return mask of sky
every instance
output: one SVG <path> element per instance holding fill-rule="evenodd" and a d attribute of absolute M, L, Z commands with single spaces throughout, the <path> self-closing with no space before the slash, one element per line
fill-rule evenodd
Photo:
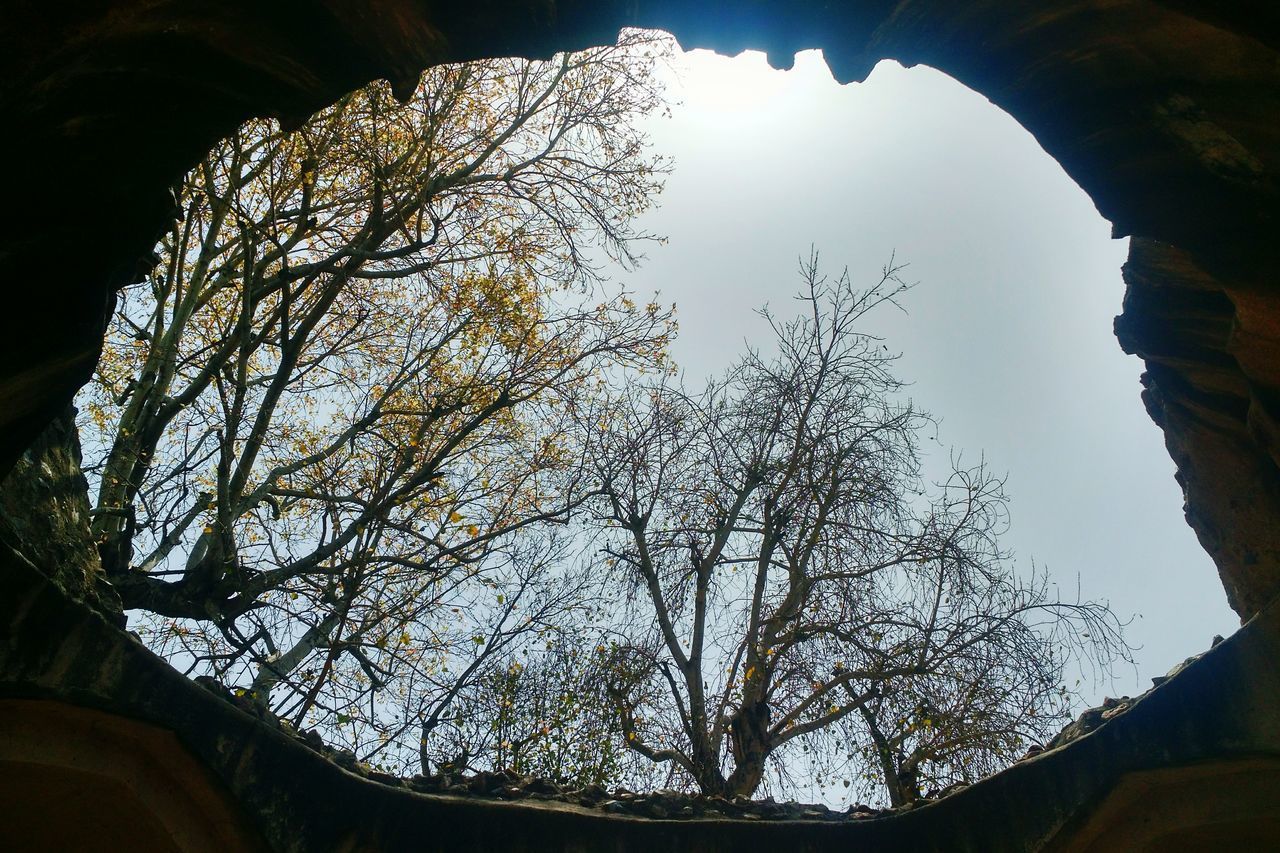
<path fill-rule="evenodd" d="M 799 259 L 815 247 L 828 273 L 848 268 L 856 283 L 872 285 L 891 256 L 908 265 L 902 276 L 918 285 L 903 298 L 907 313 L 881 311 L 868 329 L 902 354 L 897 371 L 918 406 L 941 418 L 940 443 L 927 442 L 926 470 L 942 477 L 952 449 L 1008 475 L 1012 528 L 1004 540 L 1023 568 L 1046 567 L 1066 594 L 1107 599 L 1121 617 L 1134 616 L 1127 637 L 1138 649 L 1135 668 L 1118 668 L 1112 682 L 1081 685 L 1086 699 L 1142 692 L 1154 677 L 1238 627 L 1211 561 L 1182 517 L 1182 497 L 1160 433 L 1139 401 L 1141 360 L 1122 353 L 1110 328 L 1121 307 L 1126 240 L 1110 240 L 1110 228 L 1084 192 L 1016 121 L 979 95 L 934 69 L 882 62 L 865 83 L 842 86 L 833 81 L 818 51 L 801 53 L 792 71 L 772 71 L 761 54 L 749 52 L 732 59 L 697 50 L 673 59 L 670 116 L 651 118 L 645 125 L 656 151 L 676 161 L 659 206 L 640 223 L 669 241 L 649 248 L 640 269 L 620 276 L 631 290 L 677 304 L 681 333 L 672 350 L 690 385 L 727 367 L 749 344 L 766 345 L 771 333 L 754 311 L 767 302 L 777 315 L 791 316 Z"/>

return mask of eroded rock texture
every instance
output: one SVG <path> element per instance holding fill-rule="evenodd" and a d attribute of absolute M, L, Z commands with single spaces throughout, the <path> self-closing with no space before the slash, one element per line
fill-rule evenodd
<path fill-rule="evenodd" d="M 665 27 L 689 47 L 760 48 L 784 65 L 798 48 L 821 47 L 839 80 L 862 80 L 880 58 L 933 65 L 986 95 L 1017 118 L 1089 194 L 1120 235 L 1134 235 L 1125 310 L 1116 327 L 1124 347 L 1148 360 L 1145 403 L 1165 433 L 1187 496 L 1187 517 L 1217 562 L 1233 606 L 1246 617 L 1280 591 L 1280 289 L 1274 232 L 1280 207 L 1280 13 L 1273 4 L 1240 0 L 1028 0 L 819 2 L 815 0 L 722 0 L 496 0 L 443 4 L 409 0 L 223 0 L 89 0 L 57 5 L 22 0 L 8 5 L 0 39 L 0 109 L 7 120 L 0 158 L 7 165 L 7 201 L 0 214 L 0 274 L 10 308 L 0 320 L 0 461 L 6 468 L 91 372 L 114 289 L 139 277 L 154 237 L 173 207 L 165 189 L 213 140 L 250 115 L 301 116 L 371 78 L 386 77 L 405 89 L 425 64 L 494 55 L 540 55 L 608 40 L 624 25 Z"/>
<path fill-rule="evenodd" d="M 98 552 L 91 539 L 87 480 L 81 470 L 81 450 L 75 423 L 75 410 L 68 405 L 43 431 L 18 459 L 9 475 L 0 481 L 0 549 L 6 550 L 11 559 L 23 561 L 39 570 L 70 596 L 83 601 L 123 625 L 122 605 L 118 595 L 105 578 Z"/>

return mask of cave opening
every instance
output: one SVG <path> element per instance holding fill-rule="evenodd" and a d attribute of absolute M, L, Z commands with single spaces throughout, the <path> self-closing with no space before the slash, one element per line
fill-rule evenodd
<path fill-rule="evenodd" d="M 299 28 L 273 11 L 245 10 L 243 16 L 128 4 L 50 22 L 41 10 L 23 8 L 12 22 L 5 104 L 26 131 L 5 138 L 9 159 L 27 166 L 13 175 L 14 206 L 3 230 L 8 279 L 26 284 L 32 257 L 60 257 L 37 288 L 23 289 L 37 304 L 28 312 L 9 312 L 4 387 L 5 459 L 12 460 L 89 374 L 107 292 L 129 281 L 168 207 L 161 187 L 215 138 L 251 114 L 299 116 L 373 77 L 403 81 L 425 65 L 487 54 L 547 55 L 558 48 L 605 42 L 623 23 L 671 27 L 688 45 L 765 46 L 775 60 L 817 43 L 829 47 L 838 79 L 860 79 L 884 56 L 941 68 L 1001 104 L 1038 138 L 1131 243 L 1124 312 L 1116 326 L 1122 345 L 1148 363 L 1144 403 L 1161 429 L 1187 495 L 1187 517 L 1216 564 L 1234 610 L 1251 625 L 1100 732 L 903 820 L 866 822 L 838 838 L 926 840 L 932 849 L 1019 849 L 1053 843 L 1064 849 L 1104 849 L 1086 823 L 1110 794 L 1131 781 L 1118 835 L 1153 839 L 1151 785 L 1187 794 L 1185 767 L 1226 760 L 1232 784 L 1252 792 L 1265 769 L 1238 758 L 1275 755 L 1275 610 L 1277 534 L 1274 251 L 1268 248 L 1277 205 L 1274 180 L 1276 92 L 1273 21 L 1238 10 L 1142 1 L 1128 4 L 1065 4 L 1034 8 L 995 3 L 955 10 L 920 3 L 847 7 L 788 5 L 713 15 L 677 3 L 548 13 L 512 3 L 508 14 L 488 15 L 392 3 L 396 15 L 371 16 L 358 4 L 313 10 L 324 24 Z M 274 847 L 302 849 L 341 838 L 376 843 L 403 836 L 490 843 L 511 829 L 529 841 L 616 834 L 619 849 L 661 836 L 667 829 L 582 815 L 558 821 L 534 806 L 486 811 L 382 792 L 312 759 L 301 748 L 161 670 L 122 634 L 51 591 L 30 563 L 8 558 L 3 603 L 10 641 L 1 660 L 6 694 L 87 706 L 168 728 L 221 779 Z M 61 200 L 86 192 L 108 204 L 113 215 L 65 253 Z M 723 849 L 744 825 L 687 830 L 705 849 Z M 1192 847 L 1214 845 L 1214 828 L 1234 819 L 1217 813 L 1181 837 Z M 157 99 L 185 117 L 159 133 L 142 133 Z M 1264 807 L 1224 802 L 1266 837 Z M 324 780 L 360 810 L 329 809 L 316 780 Z M 373 827 L 358 818 L 387 814 L 395 795 L 394 817 Z M 830 840 L 836 836 L 782 826 L 783 832 Z M 199 117 L 180 93 L 210 108 Z"/>
<path fill-rule="evenodd" d="M 954 459 L 979 457 L 1009 484 L 1012 524 L 1000 539 L 1023 575 L 1040 569 L 1060 598 L 1104 599 L 1123 622 L 1136 652 L 1131 671 L 1101 672 L 1077 660 L 1064 676 L 1076 698 L 1071 716 L 1111 695 L 1137 695 L 1151 677 L 1201 650 L 1232 621 L 1189 529 L 1178 516 L 1173 474 L 1137 401 L 1139 364 L 1116 347 L 1108 322 L 1118 310 L 1126 240 L 1114 241 L 1086 195 L 1011 117 L 939 71 L 882 62 L 863 83 L 837 85 L 818 51 L 808 51 L 787 71 L 771 69 L 763 54 L 674 53 L 659 71 L 671 112 L 654 100 L 632 118 L 656 155 L 674 162 L 658 207 L 643 213 L 636 232 L 661 235 L 638 266 L 601 258 L 599 276 L 640 297 L 679 303 L 682 329 L 671 345 L 675 364 L 694 388 L 749 349 L 770 348 L 762 305 L 788 311 L 797 257 L 810 250 L 862 281 L 893 257 L 914 285 L 900 307 L 868 318 L 865 331 L 899 353 L 906 396 L 939 420 L 921 451 L 925 482 L 941 483 Z M 300 679 L 290 690 L 312 698 L 271 707 L 296 726 L 321 725 L 340 738 L 358 716 L 351 707 L 316 708 L 310 679 L 342 657 L 342 647 L 385 651 L 387 629 L 362 626 L 341 642 L 330 617 L 313 617 L 304 605 L 281 609 L 281 620 L 222 626 L 225 637 L 204 641 L 199 621 L 163 603 L 156 618 L 133 613 L 133 626 L 188 675 L 211 676 L 267 701 L 273 688 Z M 369 113 L 373 136 L 357 117 L 328 127 L 359 139 L 330 166 L 253 159 L 275 137 L 261 124 L 241 131 L 251 142 L 223 145 L 205 167 L 251 199 L 239 221 L 272 241 L 292 214 L 276 217 L 274 187 L 327 169 L 326 203 L 381 177 L 360 165 L 360 145 L 376 145 L 379 115 L 395 128 L 397 111 L 388 103 Z M 223 475 L 196 477 L 182 466 L 212 465 L 206 442 L 220 422 L 210 415 L 183 424 L 180 466 L 159 473 L 183 483 L 181 498 L 159 486 L 143 500 L 172 509 L 134 511 L 152 533 L 156 578 L 188 577 L 219 517 L 189 494 Z M 131 360 L 157 347 L 145 330 L 183 323 L 181 302 L 150 316 L 138 286 L 127 291 L 98 389 L 82 397 L 87 417 L 105 422 L 147 374 L 131 379 Z M 816 771 L 795 769 L 785 791 L 769 778 L 760 792 L 847 807 L 865 792 Z M 360 388 L 344 398 L 313 394 L 293 416 L 279 418 L 281 436 L 341 426 L 344 404 L 360 409 Z M 377 317 L 390 292 L 357 290 L 349 311 L 367 301 L 375 313 L 336 334 L 397 343 L 395 324 L 436 321 Z M 112 513 L 101 482 L 124 432 L 95 434 L 89 488 L 99 491 L 96 526 Z M 396 249 L 411 264 L 427 258 L 440 269 L 467 237 L 433 235 L 416 249 Z M 260 521 L 248 537 L 271 543 L 256 576 L 283 568 L 290 536 Z M 382 704 L 375 685 L 387 664 L 360 653 L 346 679 L 370 679 L 369 714 Z M 472 225 L 497 234 L 528 234 L 531 221 L 517 211 Z M 441 598 L 437 607 L 459 613 L 501 606 L 509 591 L 488 602 L 473 597 Z M 305 489 L 287 483 L 270 493 L 272 515 L 303 502 Z M 367 743 L 354 733 L 348 747 L 371 764 L 403 752 Z M 304 585 L 284 592 L 324 612 L 335 592 L 314 593 Z M 471 672 L 465 642 L 442 655 L 444 671 Z M 178 228 L 156 249 L 166 267 L 177 257 Z M 359 372 L 361 355 L 335 342 L 336 361 Z M 239 169 L 279 175 L 261 184 L 236 184 Z M 404 299 L 431 302 L 438 293 L 409 282 Z M 211 212 L 192 206 L 185 216 L 216 216 L 219 198 L 207 190 Z M 233 333 L 213 312 L 204 336 Z M 313 122 L 305 146 L 319 146 L 327 125 Z M 352 488 L 383 489 L 372 473 L 361 473 Z M 279 269 L 322 257 L 306 247 Z M 420 630 L 411 619 L 396 630 L 406 639 Z M 300 246 L 335 239 L 322 228 Z M 285 659 L 291 668 L 269 675 L 270 661 Z M 329 371 L 327 353 L 306 370 Z M 249 669 L 230 665 L 250 648 Z M 516 266 L 490 273 L 499 286 Z M 325 477 L 350 477 L 336 461 Z M 471 514 L 461 500 L 446 516 Z M 568 274 L 570 268 L 547 267 L 544 276 Z M 157 455 L 176 453 L 173 437 Z M 182 261 L 199 269 L 203 253 Z M 270 208 L 257 225 L 253 207 Z M 267 347 L 251 358 L 277 359 Z M 234 267 L 219 288 L 236 284 Z"/>

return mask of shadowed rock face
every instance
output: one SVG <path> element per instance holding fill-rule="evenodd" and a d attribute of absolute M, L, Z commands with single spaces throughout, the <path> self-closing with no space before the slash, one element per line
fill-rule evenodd
<path fill-rule="evenodd" d="M 28 563 L 49 575 L 69 596 L 85 601 L 123 626 L 125 622 L 119 596 L 104 576 L 99 555 L 87 534 L 90 518 L 87 481 L 81 470 L 81 452 L 73 407 L 66 407 L 19 458 L 0 492 L 0 546 L 12 559 Z"/>
<path fill-rule="evenodd" d="M 219 0 L 86 0 L 57 6 L 22 0 L 8 4 L 0 40 L 0 110 L 8 130 L 0 144 L 9 201 L 0 212 L 0 276 L 10 307 L 0 318 L 0 468 L 7 468 L 91 373 L 116 288 L 139 278 L 156 235 L 174 208 L 166 187 L 218 137 L 252 114 L 296 119 L 368 80 L 384 76 L 405 91 L 428 64 L 497 55 L 537 56 L 611 40 L 621 26 L 665 27 L 687 47 L 766 50 L 775 64 L 787 65 L 796 50 L 821 46 L 837 79 L 861 80 L 881 58 L 932 65 L 982 93 L 1017 118 L 1089 194 L 1118 235 L 1133 235 L 1124 313 L 1116 322 L 1121 345 L 1148 363 L 1144 401 L 1164 433 L 1187 497 L 1187 518 L 1217 562 L 1232 605 L 1245 618 L 1280 591 L 1280 243 L 1272 239 L 1280 210 L 1280 11 L 1269 3 L 1173 0 L 1008 0 L 829 3 L 806 0 L 701 3 L 684 0 L 493 0 L 440 4 L 408 0 Z"/>

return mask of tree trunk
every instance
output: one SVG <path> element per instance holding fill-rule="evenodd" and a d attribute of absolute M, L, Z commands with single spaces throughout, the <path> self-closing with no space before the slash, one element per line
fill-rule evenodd
<path fill-rule="evenodd" d="M 898 807 L 920 799 L 918 787 L 918 773 L 915 762 L 904 762 L 901 768 L 896 761 L 893 747 L 878 726 L 874 715 L 863 706 L 858 710 L 865 721 L 876 748 L 877 757 L 881 768 L 882 776 L 892 807 Z"/>
<path fill-rule="evenodd" d="M 728 780 L 727 786 L 731 795 L 751 796 L 762 781 L 765 763 L 770 751 L 769 736 L 770 711 L 766 703 L 761 702 L 745 706 L 737 712 L 730 727 L 731 747 L 734 763 L 734 769 Z"/>
<path fill-rule="evenodd" d="M 883 781 L 889 796 L 891 807 L 899 807 L 909 801 L 905 792 L 895 763 L 892 756 L 886 748 L 877 746 L 877 755 L 881 769 Z"/>

